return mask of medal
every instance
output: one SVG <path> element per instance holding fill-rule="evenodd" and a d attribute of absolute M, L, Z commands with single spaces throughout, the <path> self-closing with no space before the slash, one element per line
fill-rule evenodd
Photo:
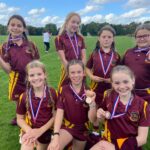
<path fill-rule="evenodd" d="M 76 101 L 84 101 L 85 95 L 86 95 L 85 92 L 81 95 L 83 96 L 79 96 L 73 88 L 71 84 L 70 83 L 70 87 L 73 92 L 77 98 Z"/>
<path fill-rule="evenodd" d="M 75 46 L 71 38 L 67 32 L 67 35 L 69 38 L 71 44 L 74 51 L 74 53 L 76 57 L 76 59 L 79 59 L 79 51 L 77 38 L 75 33 L 73 36 L 75 40 Z M 75 47 L 76 47 L 76 48 L 75 49 Z"/>
<path fill-rule="evenodd" d="M 92 99 L 89 97 L 86 98 L 86 103 L 89 104 L 93 103 L 92 102 Z"/>
<path fill-rule="evenodd" d="M 130 97 L 130 99 L 129 99 L 127 104 L 125 108 L 125 112 L 124 113 L 120 113 L 116 115 L 116 113 L 115 115 L 116 111 L 119 101 L 119 96 L 118 96 L 115 101 L 112 113 L 110 117 L 110 119 L 117 118 L 121 116 L 125 115 L 129 107 L 129 104 L 130 106 L 133 98 L 134 97 Z"/>
<path fill-rule="evenodd" d="M 112 114 L 108 111 L 106 111 L 105 117 L 106 119 L 110 119 L 111 115 Z"/>
<path fill-rule="evenodd" d="M 41 105 L 44 99 L 44 95 L 46 94 L 44 94 L 46 90 L 46 86 L 45 86 L 43 91 L 43 95 L 39 103 L 36 111 L 33 110 L 32 98 L 31 95 L 32 90 L 30 87 L 29 94 L 29 102 L 31 110 L 31 112 L 34 123 L 36 123 L 36 122 L 39 112 Z"/>
<path fill-rule="evenodd" d="M 100 51 L 100 48 L 98 52 L 99 53 L 99 57 L 100 59 L 103 72 L 103 73 L 106 77 L 106 75 L 109 69 L 113 59 L 114 54 L 113 51 L 112 51 L 110 59 L 108 64 L 106 68 L 104 66 L 102 55 Z"/>

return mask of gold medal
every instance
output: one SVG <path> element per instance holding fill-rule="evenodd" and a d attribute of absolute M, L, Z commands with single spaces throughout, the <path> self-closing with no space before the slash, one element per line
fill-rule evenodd
<path fill-rule="evenodd" d="M 89 97 L 86 98 L 86 103 L 89 104 L 93 103 L 92 102 L 92 99 Z"/>
<path fill-rule="evenodd" d="M 109 113 L 111 112 L 106 111 L 105 116 L 106 119 L 110 119 L 111 114 Z"/>

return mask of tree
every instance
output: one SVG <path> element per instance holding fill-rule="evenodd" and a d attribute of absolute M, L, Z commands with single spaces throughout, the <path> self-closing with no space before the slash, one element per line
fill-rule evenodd
<path fill-rule="evenodd" d="M 56 24 L 55 24 L 49 23 L 51 24 L 47 24 L 45 27 L 46 31 L 47 30 L 54 35 L 57 35 L 57 31 L 58 33 L 57 29 Z"/>

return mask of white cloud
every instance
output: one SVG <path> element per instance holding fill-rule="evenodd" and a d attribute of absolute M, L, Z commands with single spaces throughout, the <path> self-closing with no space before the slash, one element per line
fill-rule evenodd
<path fill-rule="evenodd" d="M 45 12 L 45 8 L 40 8 L 42 9 L 32 9 L 27 13 L 30 15 L 34 16 L 38 16 Z"/>
<path fill-rule="evenodd" d="M 6 8 L 6 4 L 4 3 L 0 3 L 0 9 L 5 9 Z"/>
<path fill-rule="evenodd" d="M 146 21 L 150 21 L 150 17 L 142 17 L 134 20 L 136 21 L 134 22 L 140 22 L 144 23 Z"/>
<path fill-rule="evenodd" d="M 105 22 L 104 21 L 104 20 L 102 16 L 102 15 L 97 14 L 97 15 L 92 16 L 88 16 L 82 17 L 82 22 L 83 24 L 87 24 L 93 21 L 99 23 Z"/>
<path fill-rule="evenodd" d="M 47 16 L 45 17 L 41 20 L 42 25 L 43 24 L 44 25 L 50 23 L 56 23 L 61 19 L 57 16 Z"/>
<path fill-rule="evenodd" d="M 100 9 L 100 7 L 96 5 L 89 5 L 85 6 L 85 8 L 78 11 L 79 14 L 82 15 L 86 14 L 90 12 L 96 11 Z"/>
<path fill-rule="evenodd" d="M 121 17 L 126 18 L 133 18 L 138 17 L 146 13 L 147 9 L 145 8 L 138 8 L 140 9 L 136 9 L 128 12 L 121 15 Z"/>
<path fill-rule="evenodd" d="M 135 8 L 146 7 L 150 6 L 150 0 L 129 0 L 125 5 L 125 7 L 130 7 Z"/>

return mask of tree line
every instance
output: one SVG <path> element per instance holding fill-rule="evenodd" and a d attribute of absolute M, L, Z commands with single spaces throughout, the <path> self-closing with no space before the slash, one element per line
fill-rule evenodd
<path fill-rule="evenodd" d="M 57 28 L 56 24 L 48 23 L 50 24 L 46 24 L 45 27 L 41 27 L 27 26 L 29 36 L 30 35 L 42 35 L 42 33 L 46 30 L 47 30 L 51 33 L 53 34 L 51 35 L 57 35 L 59 30 L 59 28 Z M 140 23 L 132 22 L 129 24 L 124 25 L 120 24 L 118 25 L 114 24 L 110 24 L 116 31 L 116 35 L 132 35 L 134 32 L 136 28 L 139 24 L 142 24 Z M 109 24 L 107 23 L 100 23 L 92 22 L 88 24 L 81 24 L 81 33 L 85 36 L 89 35 L 94 36 L 96 36 L 100 28 L 103 27 L 103 26 Z M 3 25 L 0 24 L 0 35 L 7 35 L 7 27 Z M 145 23 L 150 23 L 150 21 L 146 21 Z"/>

